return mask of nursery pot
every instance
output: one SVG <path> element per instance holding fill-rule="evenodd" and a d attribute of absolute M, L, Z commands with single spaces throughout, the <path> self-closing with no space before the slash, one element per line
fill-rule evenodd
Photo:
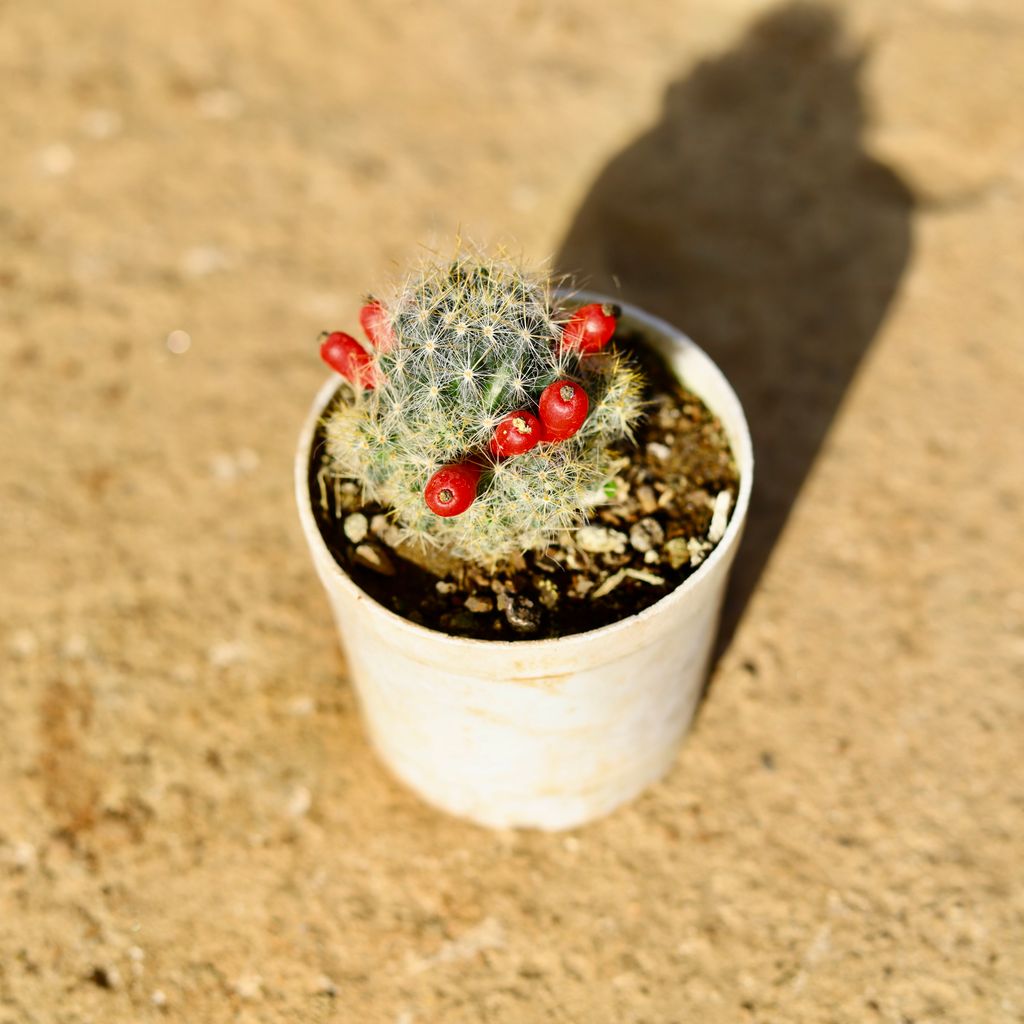
<path fill-rule="evenodd" d="M 725 534 L 704 562 L 682 584 L 644 611 L 588 632 L 545 640 L 489 641 L 458 637 L 422 627 L 391 612 L 362 591 L 335 561 L 321 535 L 310 500 L 309 470 L 317 424 L 340 384 L 334 376 L 319 390 L 301 433 L 295 464 L 295 486 L 301 522 L 318 575 L 327 591 L 368 731 L 378 754 L 395 775 L 435 807 L 491 827 L 528 826 L 554 830 L 581 825 L 629 801 L 668 770 L 690 722 L 706 676 L 728 575 L 739 543 L 749 503 L 753 465 L 751 441 L 741 405 L 724 376 L 704 352 L 677 328 L 638 309 L 622 303 L 622 325 L 637 329 L 687 387 L 699 395 L 724 426 L 739 469 L 739 492 Z"/>

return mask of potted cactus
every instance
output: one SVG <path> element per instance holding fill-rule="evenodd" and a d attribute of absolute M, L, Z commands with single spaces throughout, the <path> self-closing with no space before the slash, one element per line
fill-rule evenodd
<path fill-rule="evenodd" d="M 487 825 L 562 828 L 580 824 L 628 800 L 667 769 L 692 715 L 709 658 L 725 582 L 745 517 L 752 467 L 749 438 L 739 403 L 718 370 L 684 335 L 661 321 L 598 296 L 570 296 L 510 260 L 462 251 L 450 260 L 425 263 L 386 298 L 368 301 L 359 314 L 366 342 L 338 330 L 322 337 L 321 356 L 336 373 L 318 395 L 302 433 L 296 463 L 296 486 L 302 524 L 331 602 L 369 731 L 382 758 L 399 777 L 437 806 Z M 689 437 L 715 440 L 699 465 L 673 463 L 673 451 L 698 451 Z M 662 404 L 653 412 L 651 377 L 660 377 Z M 639 430 L 655 431 L 641 452 L 636 443 Z M 684 534 L 685 513 L 696 515 L 697 529 Z"/>

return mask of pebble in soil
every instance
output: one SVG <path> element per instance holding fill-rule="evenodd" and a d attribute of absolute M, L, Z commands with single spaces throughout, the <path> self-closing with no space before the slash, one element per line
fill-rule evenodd
<path fill-rule="evenodd" d="M 589 522 L 575 531 L 567 531 L 546 549 L 525 552 L 492 573 L 461 564 L 442 579 L 405 559 L 395 550 L 400 532 L 381 506 L 363 501 L 356 482 L 326 478 L 324 464 L 314 458 L 310 470 L 311 499 L 321 532 L 334 557 L 359 586 L 392 611 L 429 628 L 467 637 L 497 640 L 536 639 L 569 635 L 603 626 L 647 608 L 691 576 L 721 538 L 735 503 L 739 484 L 737 467 L 721 424 L 696 395 L 677 383 L 657 356 L 640 346 L 634 348 L 647 376 L 647 414 L 636 431 L 636 445 L 618 444 L 623 457 L 613 502 L 595 508 Z M 319 436 L 313 451 L 324 451 Z"/>

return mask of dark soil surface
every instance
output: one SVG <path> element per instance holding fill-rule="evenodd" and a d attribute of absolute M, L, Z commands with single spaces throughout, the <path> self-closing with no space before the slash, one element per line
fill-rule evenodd
<path fill-rule="evenodd" d="M 461 566 L 441 578 L 400 556 L 388 542 L 395 532 L 385 507 L 363 501 L 354 480 L 322 488 L 322 463 L 314 458 L 310 468 L 311 500 L 323 537 L 338 563 L 366 592 L 397 614 L 429 628 L 467 637 L 496 640 L 537 639 L 569 635 L 603 626 L 648 608 L 694 573 L 720 537 L 738 492 L 738 469 L 721 425 L 697 396 L 677 383 L 658 356 L 621 331 L 615 342 L 635 354 L 646 373 L 648 412 L 637 431 L 635 447 L 624 442 L 616 446 L 629 461 L 618 475 L 618 494 L 613 503 L 597 507 L 588 525 L 565 534 L 545 550 L 531 550 L 490 574 L 472 566 Z M 324 451 L 320 434 L 313 451 Z"/>

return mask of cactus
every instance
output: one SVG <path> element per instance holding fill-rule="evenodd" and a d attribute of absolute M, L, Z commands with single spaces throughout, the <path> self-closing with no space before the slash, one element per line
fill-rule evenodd
<path fill-rule="evenodd" d="M 546 544 L 562 530 L 581 523 L 591 505 L 603 499 L 617 468 L 612 444 L 628 436 L 641 411 L 641 378 L 631 362 L 613 347 L 595 353 L 590 346 L 566 344 L 562 331 L 571 314 L 557 312 L 547 276 L 527 271 L 503 256 L 487 257 L 462 250 L 450 261 L 423 264 L 393 295 L 364 307 L 363 324 L 373 344 L 367 346 L 369 369 L 334 406 L 324 424 L 332 473 L 359 481 L 366 499 L 391 507 L 404 541 L 443 548 L 450 556 L 490 567 L 515 553 Z M 572 436 L 538 443 L 519 454 L 501 457 L 509 448 L 495 445 L 496 429 L 509 430 L 508 415 L 519 411 L 533 414 L 516 421 L 529 432 L 543 391 L 559 380 L 583 388 L 586 417 Z M 471 470 L 458 478 L 478 487 L 474 501 L 456 514 L 432 512 L 425 499 L 426 486 L 441 469 L 461 465 Z"/>

